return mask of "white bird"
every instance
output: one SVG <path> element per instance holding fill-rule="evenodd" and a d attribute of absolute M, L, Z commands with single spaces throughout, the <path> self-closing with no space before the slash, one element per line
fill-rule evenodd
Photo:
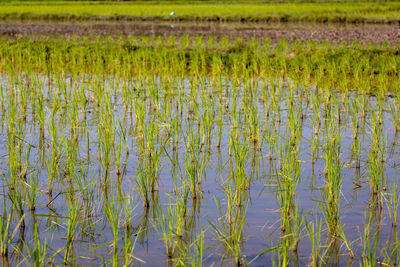
<path fill-rule="evenodd" d="M 173 12 L 172 12 L 171 11 L 170 16 L 173 16 L 177 13 Z"/>

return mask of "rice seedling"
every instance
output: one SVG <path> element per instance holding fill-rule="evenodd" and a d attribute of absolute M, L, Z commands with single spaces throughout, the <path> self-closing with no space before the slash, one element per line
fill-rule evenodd
<path fill-rule="evenodd" d="M 350 106 L 350 116 L 352 128 L 353 136 L 352 156 L 355 162 L 355 168 L 361 168 L 360 164 L 361 159 L 360 158 L 361 154 L 361 150 L 359 138 L 360 127 L 359 122 L 359 113 L 360 113 L 359 109 L 359 104 L 356 100 L 352 100 Z"/>
<path fill-rule="evenodd" d="M 51 196 L 53 189 L 54 181 L 57 177 L 59 168 L 60 168 L 60 159 L 61 153 L 60 144 L 57 132 L 57 128 L 55 118 L 57 106 L 53 104 L 52 111 L 52 117 L 51 115 L 49 130 L 51 134 L 51 156 L 48 157 L 46 161 L 47 169 L 48 174 L 49 172 L 48 185 L 48 192 Z"/>
<path fill-rule="evenodd" d="M 179 252 L 179 256 L 174 260 L 174 264 L 177 266 L 203 266 L 204 241 L 204 230 L 202 229 L 200 234 L 196 235 L 195 240 L 191 243 L 181 247 Z"/>
<path fill-rule="evenodd" d="M 368 266 L 374 266 L 378 260 L 377 255 L 377 248 L 379 240 L 380 230 L 380 226 L 378 225 L 377 224 L 376 229 L 373 224 L 373 215 L 371 212 L 368 217 L 368 221 L 365 225 L 363 237 L 363 255 L 362 253 L 363 261 L 363 265 Z"/>
<path fill-rule="evenodd" d="M 387 187 L 386 184 L 385 168 L 384 163 L 386 161 L 385 156 L 386 152 L 385 151 L 386 144 L 384 139 L 382 125 L 380 115 L 373 114 L 371 115 L 372 131 L 372 139 L 370 153 L 369 167 L 370 177 L 369 181 L 372 193 L 376 196 L 381 208 L 383 207 L 382 199 L 382 195 L 383 189 Z"/>
<path fill-rule="evenodd" d="M 170 262 L 175 258 L 176 252 L 180 247 L 182 242 L 183 232 L 185 222 L 186 218 L 186 205 L 187 195 L 185 196 L 178 196 L 176 203 L 169 202 L 169 206 L 167 209 L 167 214 L 161 213 L 159 222 L 157 227 L 162 235 L 161 239 L 164 245 L 165 249 L 165 253 L 167 257 L 168 262 Z"/>
<path fill-rule="evenodd" d="M 287 127 L 287 140 L 282 140 L 279 147 L 277 148 L 280 161 L 279 171 L 277 168 L 275 174 L 277 178 L 274 187 L 276 187 L 276 197 L 280 206 L 281 222 L 281 246 L 283 259 L 282 257 L 279 262 L 283 265 L 289 265 L 289 252 L 290 248 L 294 253 L 297 253 L 298 248 L 298 243 L 300 239 L 300 232 L 303 222 L 300 216 L 297 201 L 298 203 L 296 190 L 301 174 L 301 167 L 299 157 L 299 139 L 301 135 L 299 124 L 300 122 L 298 111 L 294 110 L 289 98 L 289 105 Z"/>
<path fill-rule="evenodd" d="M 321 261 L 320 257 L 322 244 L 321 245 L 322 238 L 321 240 L 322 224 L 322 219 L 318 219 L 314 222 L 307 223 L 305 224 L 307 232 L 308 233 L 311 244 L 312 253 L 310 265 L 315 266 L 319 266 Z"/>
<path fill-rule="evenodd" d="M 326 182 L 323 190 L 321 193 L 321 199 L 318 203 L 324 216 L 325 220 L 331 240 L 331 245 L 336 242 L 337 238 L 341 238 L 352 257 L 353 253 L 347 240 L 344 233 L 343 227 L 340 221 L 340 199 L 342 194 L 341 190 L 341 186 L 343 179 L 342 173 L 343 165 L 340 160 L 340 132 L 337 125 L 334 122 L 331 108 L 330 111 L 327 115 L 326 122 L 327 123 L 326 128 L 327 133 L 326 137 L 326 141 L 324 149 L 325 157 L 325 163 L 326 165 L 324 173 Z"/>
<path fill-rule="evenodd" d="M 134 231 L 131 220 L 132 220 L 132 214 L 135 208 L 136 207 L 132 207 L 132 203 L 130 198 L 128 196 L 124 201 L 124 219 L 125 229 L 123 239 L 122 237 L 123 242 L 124 262 L 124 266 L 129 266 L 134 262 L 138 261 L 139 262 L 146 263 L 134 255 L 134 252 L 138 238 L 142 230 L 142 228 L 137 229 L 137 230 L 134 234 Z M 132 235 L 135 236 L 133 242 L 132 239 Z"/>
<path fill-rule="evenodd" d="M 193 198 L 194 199 L 201 197 L 201 185 L 205 161 L 204 155 L 202 158 L 202 150 L 203 144 L 201 141 L 199 136 L 195 134 L 193 129 L 190 129 L 188 135 L 185 139 L 187 140 L 185 144 L 186 150 L 185 165 L 185 170 L 187 175 L 187 179 L 190 186 L 190 190 Z"/>
<path fill-rule="evenodd" d="M 35 175 L 31 175 L 29 181 L 30 179 L 29 184 L 27 183 L 25 183 L 26 193 L 26 203 L 29 209 L 33 211 L 34 210 L 36 209 L 36 200 L 37 202 L 39 187 L 38 189 L 39 183 L 38 185 L 39 181 L 37 174 Z"/>
<path fill-rule="evenodd" d="M 73 253 L 73 244 L 77 226 L 79 222 L 78 219 L 79 213 L 80 203 L 76 201 L 76 202 L 72 203 L 68 206 L 69 212 L 69 217 L 65 224 L 67 232 L 66 235 L 66 244 L 64 250 L 64 264 L 66 264 L 72 260 L 74 256 Z"/>
<path fill-rule="evenodd" d="M 209 221 L 212 230 L 214 235 L 220 243 L 224 246 L 223 260 L 225 257 L 232 258 L 232 264 L 236 266 L 241 266 L 245 264 L 245 260 L 246 256 L 243 252 L 243 247 L 242 249 L 244 238 L 243 234 L 246 218 L 246 207 L 244 202 L 242 206 L 231 205 L 234 204 L 234 196 L 232 191 L 231 185 L 228 184 L 225 189 L 226 201 L 227 207 L 225 213 L 224 213 L 218 200 L 216 200 L 217 207 L 220 217 L 217 223 Z"/>

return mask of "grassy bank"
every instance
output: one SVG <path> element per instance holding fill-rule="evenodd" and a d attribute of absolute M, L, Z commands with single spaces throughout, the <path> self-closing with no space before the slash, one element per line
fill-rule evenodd
<path fill-rule="evenodd" d="M 38 19 L 107 19 L 118 20 L 122 19 L 137 20 L 150 20 L 154 19 L 163 20 L 185 20 L 208 21 L 297 21 L 320 22 L 346 22 L 353 23 L 357 22 L 376 23 L 395 23 L 400 21 L 400 2 L 396 1 L 363 2 L 355 1 L 326 2 L 322 1 L 312 2 L 283 2 L 279 3 L 275 2 L 266 3 L 256 2 L 250 3 L 238 2 L 232 3 L 224 2 L 220 3 L 206 2 L 177 3 L 165 2 L 105 2 L 99 1 L 93 2 L 75 1 L 71 2 L 61 1 L 33 1 L 29 2 L 0 2 L 0 18 Z M 176 12 L 172 17 L 171 12 Z"/>

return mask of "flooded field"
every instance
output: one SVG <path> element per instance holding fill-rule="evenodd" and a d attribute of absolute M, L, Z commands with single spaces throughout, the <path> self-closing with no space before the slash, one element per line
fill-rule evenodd
<path fill-rule="evenodd" d="M 0 62 L 0 101 L 1 210 L 0 230 L 2 266 L 42 265 L 187 266 L 236 265 L 267 266 L 372 265 L 393 266 L 400 261 L 397 221 L 399 206 L 399 156 L 400 104 L 397 50 L 386 45 L 362 48 L 355 44 L 344 49 L 310 43 L 288 48 L 283 41 L 275 48 L 237 41 L 234 47 L 224 43 L 201 45 L 201 39 L 180 40 L 176 50 L 167 50 L 174 38 L 168 41 L 159 39 L 140 43 L 115 43 L 109 40 L 68 41 L 60 45 L 55 41 L 12 41 L 0 47 L 0 53 L 8 57 Z M 320 54 L 315 57 L 308 56 L 310 51 Z M 375 61 L 373 69 L 366 67 Z"/>
<path fill-rule="evenodd" d="M 340 93 L 320 88 L 303 87 L 288 80 L 238 81 L 202 77 L 177 79 L 173 77 L 123 80 L 107 77 L 85 76 L 77 77 L 59 76 L 50 78 L 32 74 L 1 78 L 2 110 L 1 116 L 2 168 L 3 229 L 10 223 L 9 232 L 17 231 L 8 245 L 15 250 L 4 259 L 14 264 L 24 258 L 28 262 L 35 260 L 36 252 L 46 260 L 50 257 L 55 264 L 66 262 L 99 264 L 105 262 L 144 262 L 154 266 L 166 261 L 177 264 L 203 261 L 206 265 L 234 260 L 237 264 L 255 260 L 254 265 L 289 262 L 302 265 L 317 261 L 342 264 L 377 260 L 393 263 L 398 261 L 398 246 L 396 225 L 398 192 L 398 163 L 399 151 L 397 141 L 400 106 L 400 98 L 351 93 Z"/>

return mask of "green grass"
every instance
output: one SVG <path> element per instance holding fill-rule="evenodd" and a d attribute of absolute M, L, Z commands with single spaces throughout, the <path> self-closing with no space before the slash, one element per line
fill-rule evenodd
<path fill-rule="evenodd" d="M 134 19 L 193 20 L 272 21 L 288 21 L 353 22 L 397 22 L 400 18 L 400 2 L 396 1 L 363 2 L 355 1 L 333 2 L 298 2 L 292 3 L 288 2 L 278 3 L 274 2 L 270 3 L 254 2 L 249 3 L 243 2 L 228 3 L 200 2 L 191 3 L 183 2 L 178 3 L 164 2 L 106 2 L 98 1 L 94 2 L 80 1 L 67 2 L 63 1 L 46 1 L 42 2 L 33 1 L 29 2 L 6 2 L 0 4 L 0 18 L 42 18 L 65 19 L 72 18 L 86 19 L 90 18 L 117 19 L 129 18 Z M 176 16 L 170 16 L 170 12 L 175 12 Z"/>

